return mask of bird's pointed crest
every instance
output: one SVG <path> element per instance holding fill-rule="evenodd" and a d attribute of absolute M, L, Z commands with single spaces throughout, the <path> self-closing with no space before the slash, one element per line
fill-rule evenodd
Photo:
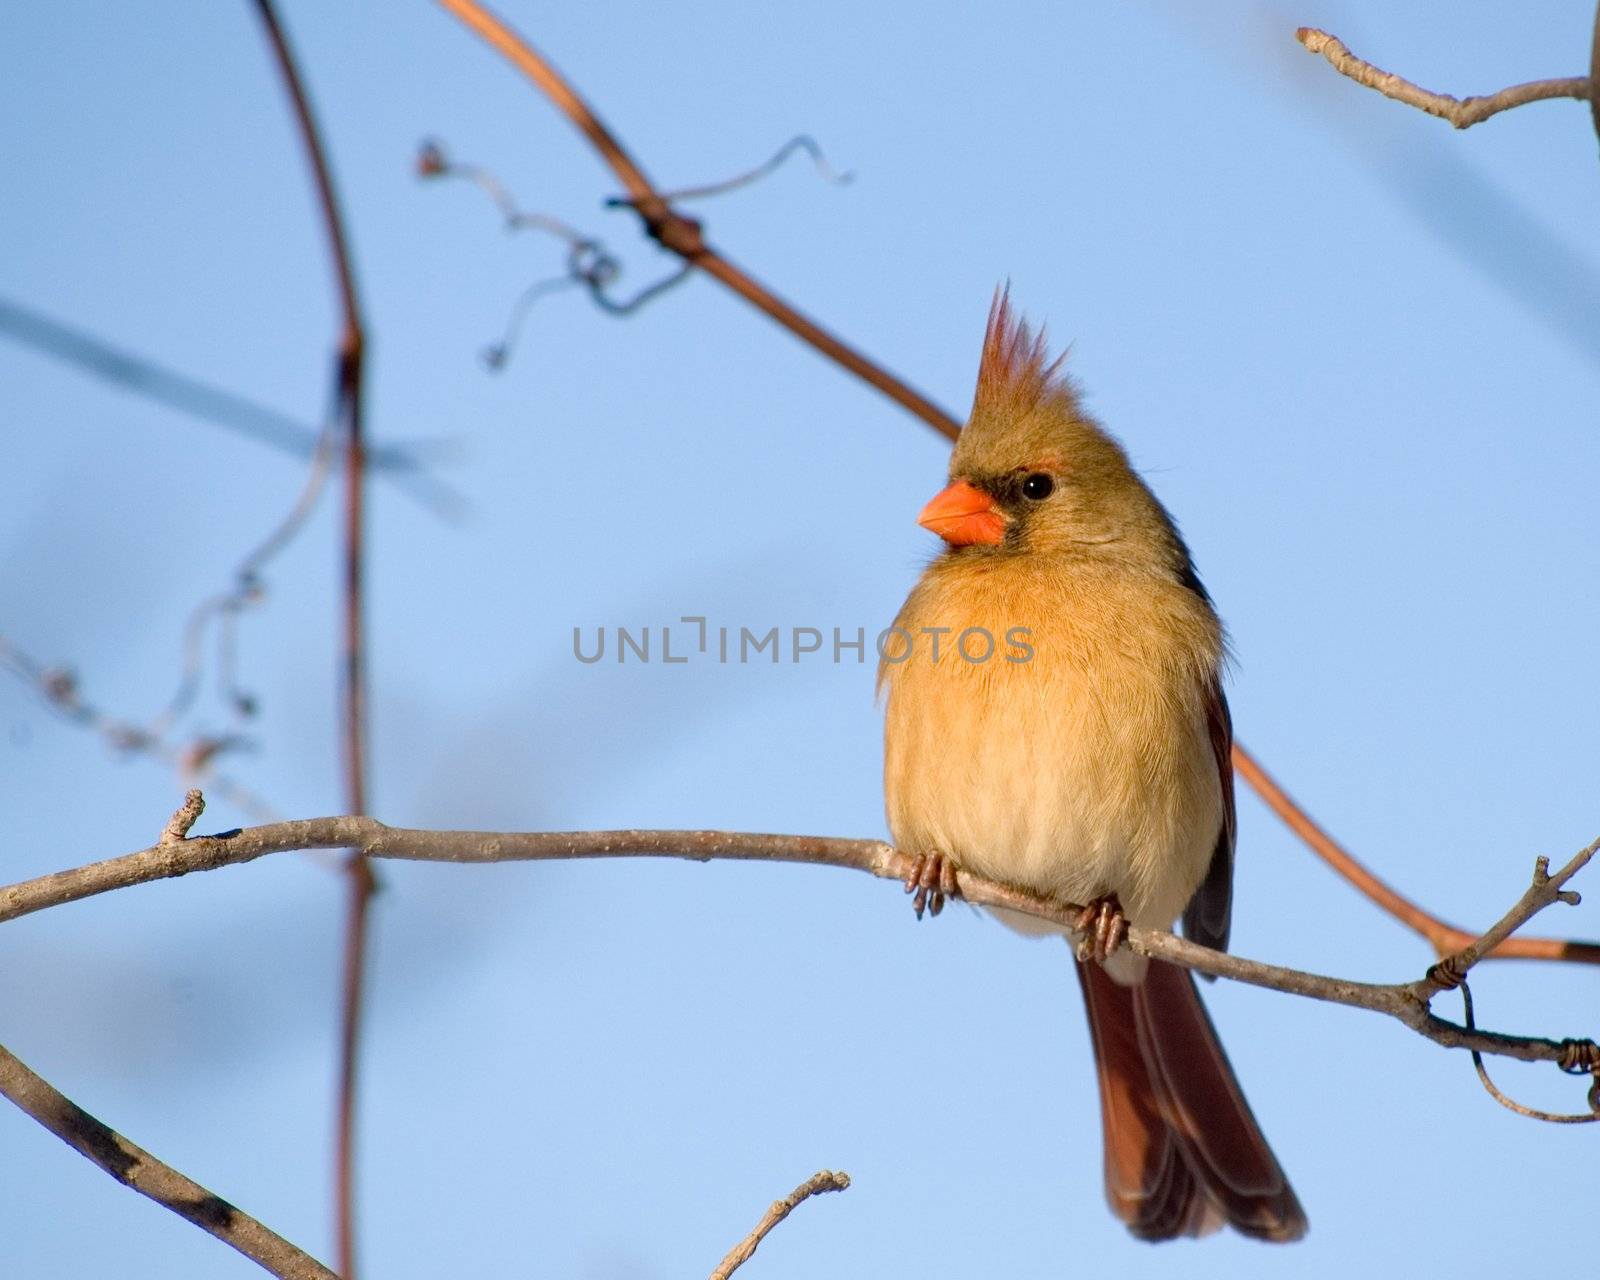
<path fill-rule="evenodd" d="M 984 411 L 1025 413 L 1047 397 L 1071 398 L 1072 389 L 1062 370 L 1065 354 L 1049 361 L 1046 334 L 1042 326 L 1036 334 L 1026 320 L 1009 303 L 1009 283 L 996 289 L 988 317 L 974 405 L 974 414 Z"/>

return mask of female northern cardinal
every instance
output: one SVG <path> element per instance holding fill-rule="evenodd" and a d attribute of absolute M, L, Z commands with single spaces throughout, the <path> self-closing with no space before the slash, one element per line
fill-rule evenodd
<path fill-rule="evenodd" d="M 918 521 L 949 544 L 913 588 L 883 649 L 879 680 L 887 692 L 885 786 L 888 820 L 895 842 L 919 859 L 908 888 L 936 914 L 955 889 L 953 866 L 1085 907 L 1078 965 L 1099 1073 L 1107 1195 L 1114 1212 L 1136 1237 L 1153 1240 L 1208 1233 L 1225 1223 L 1256 1239 L 1288 1242 L 1305 1234 L 1306 1216 L 1247 1105 L 1188 971 L 1118 949 L 1128 923 L 1167 929 L 1181 912 L 1188 938 L 1224 950 L 1229 930 L 1235 833 L 1230 718 L 1221 686 L 1222 626 L 1174 523 L 1115 442 L 1082 412 L 1074 389 L 1000 292 L 991 309 L 972 413 L 952 455 L 949 486 L 927 505 Z M 1006 921 L 1029 932 L 1049 931 L 1044 922 L 1013 915 Z"/>

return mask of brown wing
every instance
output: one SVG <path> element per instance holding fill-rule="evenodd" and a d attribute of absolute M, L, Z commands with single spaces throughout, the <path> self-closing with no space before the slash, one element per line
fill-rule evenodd
<path fill-rule="evenodd" d="M 1183 916 L 1183 929 L 1186 937 L 1202 945 L 1221 951 L 1227 950 L 1230 932 L 1233 876 L 1237 821 L 1231 753 L 1233 737 L 1230 712 L 1218 677 L 1213 679 L 1207 691 L 1206 709 L 1210 740 L 1217 766 L 1223 802 L 1223 818 L 1206 876 L 1186 907 Z"/>

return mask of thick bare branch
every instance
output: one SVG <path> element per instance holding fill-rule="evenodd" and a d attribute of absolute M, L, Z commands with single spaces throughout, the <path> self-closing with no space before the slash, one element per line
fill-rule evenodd
<path fill-rule="evenodd" d="M 629 857 L 674 857 L 700 861 L 716 859 L 827 865 L 854 869 L 904 883 L 916 859 L 879 840 L 711 831 L 635 830 L 548 833 L 443 831 L 389 827 L 369 817 L 343 816 L 282 822 L 157 845 L 135 853 L 0 888 L 0 922 L 112 890 L 197 871 L 244 863 L 269 854 L 294 850 L 352 848 L 377 858 L 466 863 Z M 1211 950 L 1164 931 L 1131 928 L 1127 940 L 1136 952 L 1202 972 L 1265 988 L 1386 1014 L 1440 1045 L 1568 1066 L 1584 1059 L 1572 1047 L 1589 1043 L 1470 1030 L 1431 1013 L 1423 983 L 1373 984 L 1300 971 Z M 961 871 L 956 874 L 959 894 L 974 904 L 1022 911 L 1072 930 L 1081 906 L 1057 902 Z"/>
<path fill-rule="evenodd" d="M 335 1273 L 264 1225 L 148 1153 L 81 1109 L 0 1045 L 0 1094 L 118 1181 L 196 1225 L 283 1280 L 339 1280 Z"/>
<path fill-rule="evenodd" d="M 763 1239 L 801 1203 L 814 1196 L 834 1191 L 843 1191 L 850 1186 L 850 1178 L 846 1173 L 823 1170 L 813 1175 L 787 1196 L 773 1203 L 755 1228 L 728 1253 L 710 1275 L 709 1280 L 726 1280 L 753 1255 Z"/>
<path fill-rule="evenodd" d="M 1537 101 L 1561 98 L 1588 100 L 1592 94 L 1589 77 L 1571 77 L 1536 81 L 1512 86 L 1492 94 L 1461 99 L 1429 91 L 1397 75 L 1385 71 L 1355 56 L 1338 38 L 1315 28 L 1298 28 L 1296 38 L 1310 52 L 1321 55 L 1341 74 L 1390 98 L 1450 122 L 1457 129 L 1466 129 L 1506 110 Z"/>

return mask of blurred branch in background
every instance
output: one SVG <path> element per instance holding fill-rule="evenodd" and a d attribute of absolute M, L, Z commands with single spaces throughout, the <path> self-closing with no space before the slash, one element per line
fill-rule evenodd
<path fill-rule="evenodd" d="M 183 676 L 172 698 L 150 727 L 159 736 L 190 711 L 201 686 L 204 669 L 204 642 L 208 626 L 214 619 L 218 629 L 217 671 L 219 690 L 236 716 L 243 720 L 255 716 L 256 698 L 239 687 L 237 677 L 235 625 L 240 612 L 265 598 L 266 589 L 260 573 L 301 531 L 317 504 L 326 483 L 334 455 L 332 434 L 323 432 L 300 493 L 282 521 L 235 567 L 233 588 L 198 604 L 185 627 Z"/>
<path fill-rule="evenodd" d="M 336 1274 L 247 1214 L 138 1147 L 73 1103 L 0 1045 L 0 1094 L 118 1181 L 196 1225 L 283 1280 L 338 1280 Z"/>
<path fill-rule="evenodd" d="M 314 458 L 324 431 L 235 393 L 191 378 L 5 297 L 0 297 L 0 336 L 89 373 L 113 385 L 203 421 L 210 422 L 302 459 Z M 464 504 L 461 495 L 429 472 L 430 461 L 436 461 L 450 449 L 447 441 L 427 440 L 372 445 L 367 454 L 367 467 L 436 514 L 448 519 L 460 519 Z"/>
<path fill-rule="evenodd" d="M 78 676 L 69 667 L 45 665 L 19 648 L 6 637 L 0 634 L 0 667 L 33 688 L 49 708 L 71 723 L 93 732 L 117 752 L 146 755 L 174 771 L 183 786 L 202 781 L 256 821 L 274 822 L 279 816 L 261 799 L 231 779 L 214 771 L 214 765 L 219 756 L 249 745 L 236 735 L 198 735 L 182 745 L 152 733 L 151 728 L 117 719 L 84 698 Z"/>
<path fill-rule="evenodd" d="M 612 199 L 636 210 L 649 236 L 712 275 L 824 355 L 847 368 L 952 441 L 961 425 L 947 412 L 801 314 L 704 243 L 700 224 L 671 208 L 668 197 L 657 191 L 618 140 L 550 62 L 496 15 L 475 0 L 437 0 L 528 77 L 581 131 L 628 190 L 626 200 Z M 1237 772 L 1316 854 L 1378 906 L 1424 936 L 1441 956 L 1459 948 L 1471 935 L 1435 917 L 1391 888 L 1344 849 L 1281 789 L 1237 740 L 1232 754 Z M 1517 939 L 1494 955 L 1600 963 L 1600 945 L 1543 938 Z"/>
<path fill-rule="evenodd" d="M 248 862 L 266 855 L 294 850 L 352 848 L 372 857 L 468 864 L 627 857 L 667 857 L 703 861 L 715 859 L 832 866 L 862 871 L 910 886 L 923 861 L 877 840 L 701 830 L 636 830 L 557 832 L 456 831 L 390 827 L 369 817 L 355 815 L 297 820 L 185 839 L 166 838 L 148 849 L 0 888 L 0 922 L 133 885 Z M 1197 971 L 1277 991 L 1385 1014 L 1444 1047 L 1472 1049 L 1526 1061 L 1545 1061 L 1584 1075 L 1600 1069 L 1600 1048 L 1590 1039 L 1555 1040 L 1469 1030 L 1432 1014 L 1428 1003 L 1491 951 L 1492 946 L 1544 908 L 1577 899 L 1565 886 L 1600 850 L 1600 839 L 1575 854 L 1558 872 L 1549 875 L 1545 860 L 1536 865 L 1533 885 L 1492 930 L 1443 965 L 1432 966 L 1420 980 L 1378 984 L 1312 974 L 1216 951 L 1163 931 L 1131 927 L 1126 938 L 1135 952 Z M 1019 890 L 958 869 L 955 873 L 958 895 L 974 905 L 1012 909 L 1048 921 L 1075 937 L 1082 908 Z M 204 805 L 195 793 L 180 812 L 185 822 Z"/>
<path fill-rule="evenodd" d="M 184 786 L 201 779 L 259 822 L 277 817 L 262 798 L 213 770 L 218 757 L 252 745 L 242 729 L 258 712 L 256 697 L 240 684 L 237 660 L 237 630 L 240 617 L 269 598 L 265 569 L 303 531 L 337 465 L 335 416 L 320 431 L 232 393 L 186 378 L 0 297 L 0 332 L 167 406 L 219 424 L 309 460 L 309 469 L 288 512 L 232 569 L 230 586 L 195 605 L 183 629 L 181 671 L 166 705 L 144 724 L 118 718 L 83 699 L 81 677 L 66 664 L 42 662 L 0 634 L 0 666 L 36 689 L 47 705 L 69 722 L 93 731 L 120 753 L 146 755 L 175 770 Z M 443 515 L 460 512 L 460 496 L 430 477 L 409 446 L 384 446 L 380 460 L 381 472 Z M 207 683 L 208 666 L 213 668 L 215 690 L 236 725 L 236 732 L 195 732 L 180 744 L 173 739 Z"/>
<path fill-rule="evenodd" d="M 1592 86 L 1588 77 L 1572 77 L 1542 80 L 1509 87 L 1492 94 L 1461 99 L 1425 90 L 1397 75 L 1385 71 L 1355 56 L 1338 38 L 1315 28 L 1302 27 L 1296 30 L 1296 38 L 1310 53 L 1322 55 L 1339 73 L 1387 97 L 1448 121 L 1458 129 L 1466 129 L 1504 111 L 1538 101 L 1562 98 L 1589 100 Z"/>
<path fill-rule="evenodd" d="M 340 431 L 344 457 L 344 515 L 342 563 L 342 660 L 340 744 L 348 809 L 357 815 L 367 812 L 367 662 L 364 612 L 366 444 L 364 432 L 366 339 L 351 252 L 326 151 L 297 62 L 271 0 L 255 1 L 293 111 L 312 174 L 335 272 L 336 295 L 342 321 L 334 358 L 335 407 L 329 423 Z M 370 901 L 377 885 L 364 851 L 354 847 L 346 855 L 348 894 L 343 937 L 334 1146 L 334 1226 L 337 1269 L 344 1280 L 355 1280 L 355 1126 L 357 1081 Z"/>

